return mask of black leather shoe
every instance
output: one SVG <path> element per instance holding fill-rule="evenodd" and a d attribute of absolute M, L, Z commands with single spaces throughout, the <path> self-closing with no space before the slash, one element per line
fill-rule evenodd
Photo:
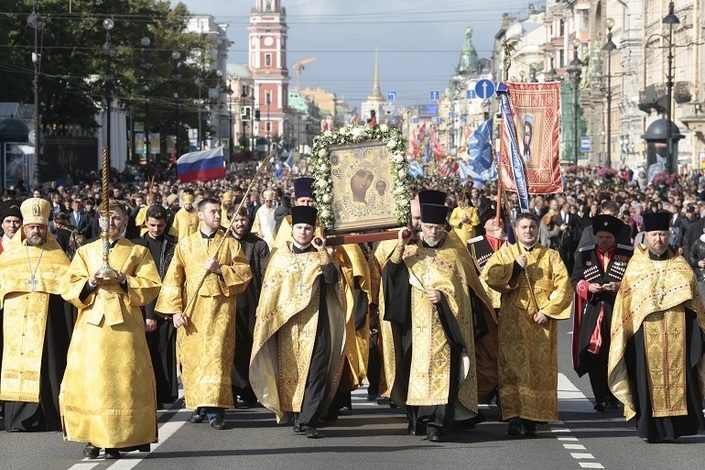
<path fill-rule="evenodd" d="M 112 448 L 106 448 L 105 450 L 104 459 L 107 460 L 116 460 L 121 458 L 121 454 L 119 453 L 121 452 L 116 449 Z"/>
<path fill-rule="evenodd" d="M 537 436 L 536 425 L 535 423 L 531 422 L 524 421 L 523 425 L 524 427 L 524 436 L 527 437 L 535 437 Z"/>
<path fill-rule="evenodd" d="M 317 429 L 318 428 L 308 426 L 305 430 L 306 436 L 308 438 L 315 439 L 320 437 L 320 435 Z"/>
<path fill-rule="evenodd" d="M 83 455 L 91 459 L 94 459 L 98 457 L 100 449 L 90 443 L 87 443 L 82 452 Z"/>
<path fill-rule="evenodd" d="M 522 436 L 521 421 L 519 418 L 513 418 L 509 421 L 509 425 L 506 434 L 509 437 L 514 438 Z"/>
<path fill-rule="evenodd" d="M 445 434 L 441 428 L 429 426 L 427 435 L 426 440 L 433 442 L 445 442 Z"/>
<path fill-rule="evenodd" d="M 293 428 L 293 432 L 297 434 L 305 433 L 306 431 L 306 427 L 298 423 L 294 423 Z"/>
<path fill-rule="evenodd" d="M 201 423 L 204 421 L 204 416 L 196 413 L 195 413 L 188 419 L 188 423 L 196 424 Z"/>
<path fill-rule="evenodd" d="M 215 417 L 209 423 L 212 428 L 217 430 L 221 430 L 225 429 L 225 424 L 223 418 L 219 417 Z"/>
<path fill-rule="evenodd" d="M 605 401 L 601 402 L 598 402 L 594 405 L 594 409 L 598 412 L 604 413 L 607 407 L 607 402 Z"/>

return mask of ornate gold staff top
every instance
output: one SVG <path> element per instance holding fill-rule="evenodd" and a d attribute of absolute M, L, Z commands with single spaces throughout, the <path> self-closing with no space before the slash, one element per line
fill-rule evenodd
<path fill-rule="evenodd" d="M 118 273 L 109 264 L 109 253 L 110 249 L 109 230 L 110 223 L 109 202 L 109 168 L 110 152 L 109 145 L 105 145 L 102 152 L 102 180 L 101 195 L 100 218 L 100 222 L 102 246 L 102 255 L 103 261 L 101 266 L 94 276 L 98 279 L 107 280 L 113 280 L 118 278 Z"/>

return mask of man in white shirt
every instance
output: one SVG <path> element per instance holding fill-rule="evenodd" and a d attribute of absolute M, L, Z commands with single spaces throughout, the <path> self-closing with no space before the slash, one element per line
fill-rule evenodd
<path fill-rule="evenodd" d="M 262 193 L 263 201 L 263 205 L 257 210 L 252 227 L 251 232 L 256 235 L 265 240 L 271 249 L 274 240 L 275 224 L 274 191 L 270 190 L 266 190 Z"/>

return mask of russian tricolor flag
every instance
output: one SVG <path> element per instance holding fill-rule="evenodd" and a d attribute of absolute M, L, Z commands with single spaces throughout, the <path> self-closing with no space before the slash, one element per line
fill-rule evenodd
<path fill-rule="evenodd" d="M 187 153 L 178 158 L 176 168 L 178 177 L 181 182 L 204 181 L 225 178 L 225 164 L 223 151 L 223 147 L 221 146 L 216 148 L 208 150 Z"/>

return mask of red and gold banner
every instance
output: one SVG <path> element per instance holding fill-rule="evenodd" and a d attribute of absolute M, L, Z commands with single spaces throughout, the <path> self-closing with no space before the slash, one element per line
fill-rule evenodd
<path fill-rule="evenodd" d="M 530 194 L 545 194 L 562 192 L 559 153 L 560 99 L 560 82 L 531 83 L 505 82 L 508 92 L 512 117 L 518 143 L 518 149 L 523 160 Z M 507 141 L 507 133 L 502 132 L 501 157 L 499 163 L 502 186 L 508 191 L 516 191 L 511 162 L 506 150 L 511 147 Z"/>

